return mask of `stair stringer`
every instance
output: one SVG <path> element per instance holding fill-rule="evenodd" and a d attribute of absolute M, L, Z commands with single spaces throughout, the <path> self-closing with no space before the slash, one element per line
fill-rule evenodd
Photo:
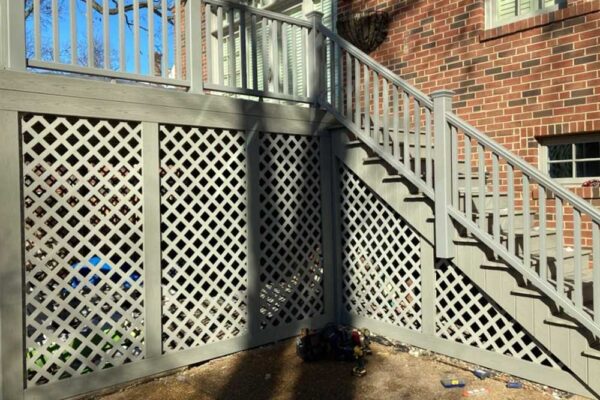
<path fill-rule="evenodd" d="M 570 369 L 571 373 L 537 365 L 514 358 L 494 353 L 485 360 L 472 351 L 470 346 L 456 343 L 444 346 L 445 340 L 433 335 L 427 335 L 388 325 L 365 317 L 347 316 L 354 324 L 370 325 L 374 330 L 414 345 L 426 348 L 436 352 L 507 372 L 514 375 L 584 396 L 600 398 L 600 358 L 592 357 L 588 353 L 596 354 L 589 346 L 584 330 L 548 322 L 553 316 L 553 305 L 546 303 L 542 297 L 514 296 L 513 291 L 520 288 L 518 277 L 514 275 L 510 267 L 483 268 L 488 262 L 488 252 L 485 246 L 471 239 L 456 239 L 457 257 L 454 262 L 464 274 L 554 356 Z M 396 212 L 429 244 L 434 242 L 433 203 L 429 199 L 414 195 L 414 187 L 407 181 L 383 183 L 384 178 L 393 173 L 382 163 L 373 163 L 366 165 L 364 161 L 371 155 L 366 145 L 349 149 L 347 135 L 339 131 L 332 133 L 332 147 L 334 159 L 344 164 Z"/>

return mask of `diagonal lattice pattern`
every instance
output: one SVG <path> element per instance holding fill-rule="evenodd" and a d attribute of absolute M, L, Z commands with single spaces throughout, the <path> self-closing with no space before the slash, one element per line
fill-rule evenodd
<path fill-rule="evenodd" d="M 324 310 L 323 285 L 321 205 L 319 137 L 267 134 L 262 134 L 259 148 L 260 158 L 259 168 L 260 196 L 260 230 L 261 234 L 260 247 L 260 298 L 261 328 L 273 327 L 322 314 Z"/>
<path fill-rule="evenodd" d="M 533 339 L 523 328 L 490 299 L 456 267 L 450 264 L 440 264 L 436 270 L 436 332 L 438 336 L 456 342 L 518 358 L 538 364 L 555 368 L 563 368 L 562 364 Z"/>
<path fill-rule="evenodd" d="M 144 357 L 143 316 L 143 281 L 141 127 L 139 123 L 37 115 L 23 115 L 22 122 L 23 182 L 25 241 L 26 366 L 28 386 L 40 385 L 128 363 Z"/>
<path fill-rule="evenodd" d="M 415 330 L 420 330 L 421 320 L 420 239 L 396 213 L 392 210 L 363 182 L 345 167 L 341 166 L 339 170 L 340 175 L 342 255 L 343 305 L 347 312 Z"/>
<path fill-rule="evenodd" d="M 163 297 L 163 346 L 165 352 L 182 350 L 231 338 L 245 332 L 247 319 L 247 264 L 246 173 L 245 141 L 243 132 L 175 126 L 160 126 L 161 185 L 162 277 Z"/>

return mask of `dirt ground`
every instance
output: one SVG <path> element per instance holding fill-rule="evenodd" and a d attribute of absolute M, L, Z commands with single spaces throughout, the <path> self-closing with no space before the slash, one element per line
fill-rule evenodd
<path fill-rule="evenodd" d="M 523 389 L 506 389 L 501 377 L 480 381 L 470 371 L 453 366 L 427 356 L 416 356 L 389 346 L 373 344 L 373 355 L 368 357 L 367 375 L 359 379 L 351 375 L 352 363 L 329 361 L 305 363 L 296 356 L 293 339 L 277 344 L 220 358 L 175 374 L 129 388 L 100 398 L 104 400 L 206 400 L 221 399 L 234 400 L 275 399 L 279 400 L 296 399 L 400 399 L 404 400 L 443 399 L 463 399 L 463 389 L 444 389 L 439 380 L 445 377 L 458 377 L 466 380 L 468 389 L 487 388 L 489 393 L 476 399 L 515 400 L 553 399 L 552 391 L 527 386 Z M 584 398 L 573 396 L 572 400 Z"/>

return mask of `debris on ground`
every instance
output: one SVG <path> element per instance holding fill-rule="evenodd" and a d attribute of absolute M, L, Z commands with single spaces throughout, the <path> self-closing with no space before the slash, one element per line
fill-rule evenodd
<path fill-rule="evenodd" d="M 465 390 L 463 392 L 463 397 L 480 397 L 489 394 L 489 390 L 486 388 L 477 388 L 479 389 L 475 389 Z"/>
<path fill-rule="evenodd" d="M 489 393 L 473 399 L 498 400 L 546 400 L 559 399 L 584 400 L 578 396 L 571 397 L 553 389 L 523 381 L 523 390 L 506 389 L 506 382 L 516 378 L 493 371 L 494 376 L 482 381 L 473 374 L 475 369 L 488 369 L 481 365 L 474 365 L 429 352 L 417 357 L 409 354 L 411 346 L 399 342 L 372 336 L 372 355 L 366 357 L 367 376 L 361 379 L 351 376 L 352 362 L 345 363 L 330 359 L 324 359 L 317 362 L 304 362 L 296 353 L 296 340 L 292 339 L 214 359 L 161 378 L 123 387 L 109 395 L 92 397 L 103 400 L 243 400 L 251 399 L 280 400 L 314 399 L 365 400 L 395 399 L 412 400 L 430 399 L 443 400 L 457 400 L 463 397 L 465 391 L 486 388 Z M 445 389 L 440 383 L 440 379 L 455 378 L 465 380 L 465 388 Z M 178 379 L 181 374 L 186 377 L 185 382 Z"/>

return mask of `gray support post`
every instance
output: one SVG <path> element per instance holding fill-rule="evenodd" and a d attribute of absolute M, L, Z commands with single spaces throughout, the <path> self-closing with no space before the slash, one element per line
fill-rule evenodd
<path fill-rule="evenodd" d="M 143 190 L 144 242 L 145 298 L 144 304 L 145 312 L 145 328 L 146 358 L 154 358 L 162 356 L 162 301 L 161 278 L 161 240 L 160 175 L 159 136 L 159 127 L 157 123 L 143 122 L 142 127 L 143 155 L 143 175 L 144 183 Z"/>
<path fill-rule="evenodd" d="M 452 166 L 451 147 L 451 130 L 446 118 L 446 113 L 452 111 L 452 97 L 454 93 L 448 90 L 439 90 L 431 94 L 434 104 L 434 125 L 435 159 L 434 171 L 435 181 L 435 254 L 437 258 L 450 259 L 455 256 L 455 250 L 453 241 L 454 237 L 454 233 L 452 223 L 448 209 L 452 203 L 452 168 L 458 166 Z"/>
<path fill-rule="evenodd" d="M 322 247 L 323 260 L 322 265 L 324 269 L 325 314 L 330 322 L 336 317 L 336 275 L 335 271 L 336 265 L 336 260 L 334 240 L 337 234 L 337 225 L 334 224 L 334 202 L 332 186 L 333 182 L 332 171 L 333 167 L 332 140 L 330 133 L 327 130 L 320 133 L 320 166 L 321 188 L 322 216 L 323 248 Z"/>
<path fill-rule="evenodd" d="M 188 69 L 187 74 L 190 80 L 190 92 L 195 93 L 201 93 L 203 90 L 203 76 L 202 55 L 203 51 L 202 44 L 202 5 L 201 0 L 188 0 L 186 16 L 188 17 L 187 24 L 188 28 L 187 31 L 189 35 L 186 39 L 187 49 Z"/>
<path fill-rule="evenodd" d="M 421 247 L 421 279 L 422 323 L 422 332 L 427 335 L 435 335 L 436 302 L 436 264 L 434 246 L 422 237 L 420 237 Z"/>
<path fill-rule="evenodd" d="M 322 22 L 323 13 L 317 11 L 313 11 L 305 15 L 306 17 L 313 26 L 309 35 L 308 46 L 307 50 L 308 66 L 309 98 L 311 98 L 313 106 L 317 107 L 319 102 L 322 89 L 322 83 L 324 80 L 322 76 L 322 72 L 323 36 L 319 33 L 319 28 Z"/>
<path fill-rule="evenodd" d="M 1 11 L 3 12 L 2 17 L 2 25 L 6 25 L 6 28 L 0 28 L 6 30 L 6 35 L 1 36 L 4 38 L 3 48 L 5 68 L 20 71 L 24 71 L 26 67 L 25 34 L 25 25 L 24 14 L 25 2 L 21 1 L 6 0 Z M 5 34 L 5 31 L 0 31 L 1 34 Z"/>
<path fill-rule="evenodd" d="M 260 129 L 257 127 L 247 131 L 246 146 L 247 172 L 247 188 L 246 192 L 247 198 L 247 213 L 248 261 L 248 272 L 247 276 L 248 282 L 248 326 L 250 341 L 254 340 L 260 331 L 260 230 L 260 198 L 259 165 Z"/>
<path fill-rule="evenodd" d="M 21 194 L 22 190 L 21 179 L 21 155 L 19 139 L 19 116 L 17 112 L 7 111 L 0 111 L 0 140 L 2 144 L 0 148 L 0 194 L 0 230 L 0 316 L 2 320 L 0 336 L 0 359 L 2 376 L 0 382 L 0 400 L 14 400 L 23 399 L 25 376 L 24 344 L 23 269 L 23 248 L 22 213 Z"/>

